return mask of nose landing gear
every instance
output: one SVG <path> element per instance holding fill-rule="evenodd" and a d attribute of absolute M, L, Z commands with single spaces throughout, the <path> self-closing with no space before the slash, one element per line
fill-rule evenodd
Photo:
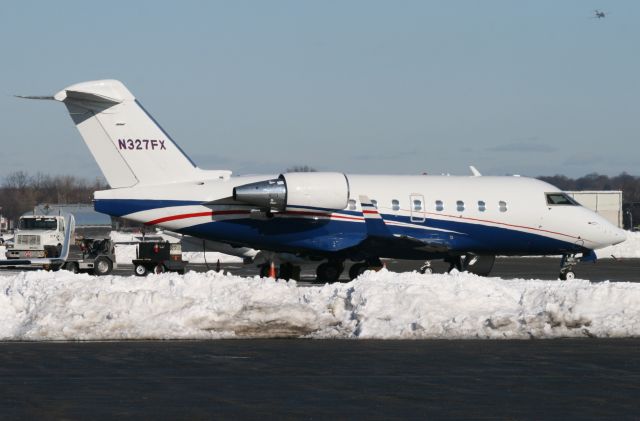
<path fill-rule="evenodd" d="M 575 279 L 575 273 L 573 270 L 579 260 L 573 255 L 563 255 L 561 261 L 561 267 L 559 277 L 560 280 L 570 280 Z"/>

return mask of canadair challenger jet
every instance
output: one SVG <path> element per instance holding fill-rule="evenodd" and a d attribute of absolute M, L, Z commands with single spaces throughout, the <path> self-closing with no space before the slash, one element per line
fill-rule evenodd
<path fill-rule="evenodd" d="M 550 184 L 532 178 L 503 176 L 449 176 L 424 176 L 352 175 L 336 172 L 288 173 L 277 175 L 231 177 L 231 171 L 199 169 L 186 155 L 120 81 L 101 80 L 75 84 L 48 98 L 63 102 L 111 188 L 94 194 L 94 208 L 99 212 L 196 237 L 240 247 L 248 247 L 268 252 L 273 259 L 286 254 L 324 262 L 317 267 L 318 280 L 329 282 L 338 280 L 347 259 L 355 261 L 349 274 L 352 279 L 367 269 L 381 266 L 380 258 L 420 259 L 428 262 L 422 269 L 429 272 L 429 260 L 444 259 L 454 267 L 483 275 L 490 274 L 496 255 L 562 255 L 560 279 L 574 278 L 573 268 L 578 261 L 595 259 L 593 250 L 625 241 L 625 233 Z M 280 277 L 287 278 L 293 269 L 290 263 L 280 265 Z"/>

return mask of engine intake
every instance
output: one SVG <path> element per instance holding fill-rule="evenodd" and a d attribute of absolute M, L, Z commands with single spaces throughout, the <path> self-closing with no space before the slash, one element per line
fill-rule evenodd
<path fill-rule="evenodd" d="M 233 199 L 239 201 L 253 205 L 276 212 L 280 212 L 294 206 L 305 207 L 317 207 L 331 209 L 345 209 L 348 203 L 349 193 L 349 185 L 347 175 L 340 173 L 328 173 L 315 172 L 313 173 L 288 173 L 282 174 L 276 179 L 262 181 L 238 186 L 233 189 Z"/>

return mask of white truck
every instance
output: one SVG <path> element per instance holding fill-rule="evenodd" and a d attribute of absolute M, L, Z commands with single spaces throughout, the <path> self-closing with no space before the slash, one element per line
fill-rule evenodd
<path fill-rule="evenodd" d="M 20 217 L 17 229 L 15 232 L 13 246 L 7 250 L 6 255 L 7 259 L 55 258 L 61 256 L 62 248 L 65 237 L 65 218 L 62 216 L 29 215 Z"/>
<path fill-rule="evenodd" d="M 110 239 L 75 238 L 75 217 L 70 213 L 63 216 L 24 216 L 20 218 L 17 230 L 15 234 L 15 242 L 6 253 L 7 260 L 0 261 L 0 267 L 9 268 L 43 268 L 49 270 L 65 269 L 75 273 L 86 272 L 98 275 L 109 275 L 116 266 L 114 247 Z"/>

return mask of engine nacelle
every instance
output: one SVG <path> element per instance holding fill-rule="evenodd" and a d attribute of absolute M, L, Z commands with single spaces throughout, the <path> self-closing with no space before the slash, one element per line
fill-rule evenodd
<path fill-rule="evenodd" d="M 348 203 L 349 193 L 348 179 L 344 173 L 334 173 L 310 172 L 308 173 L 291 173 L 281 174 L 278 178 L 239 186 L 233 189 L 233 199 L 239 201 L 254 205 L 260 208 L 272 211 L 283 211 L 292 206 L 313 207 L 332 209 L 345 209 Z"/>

